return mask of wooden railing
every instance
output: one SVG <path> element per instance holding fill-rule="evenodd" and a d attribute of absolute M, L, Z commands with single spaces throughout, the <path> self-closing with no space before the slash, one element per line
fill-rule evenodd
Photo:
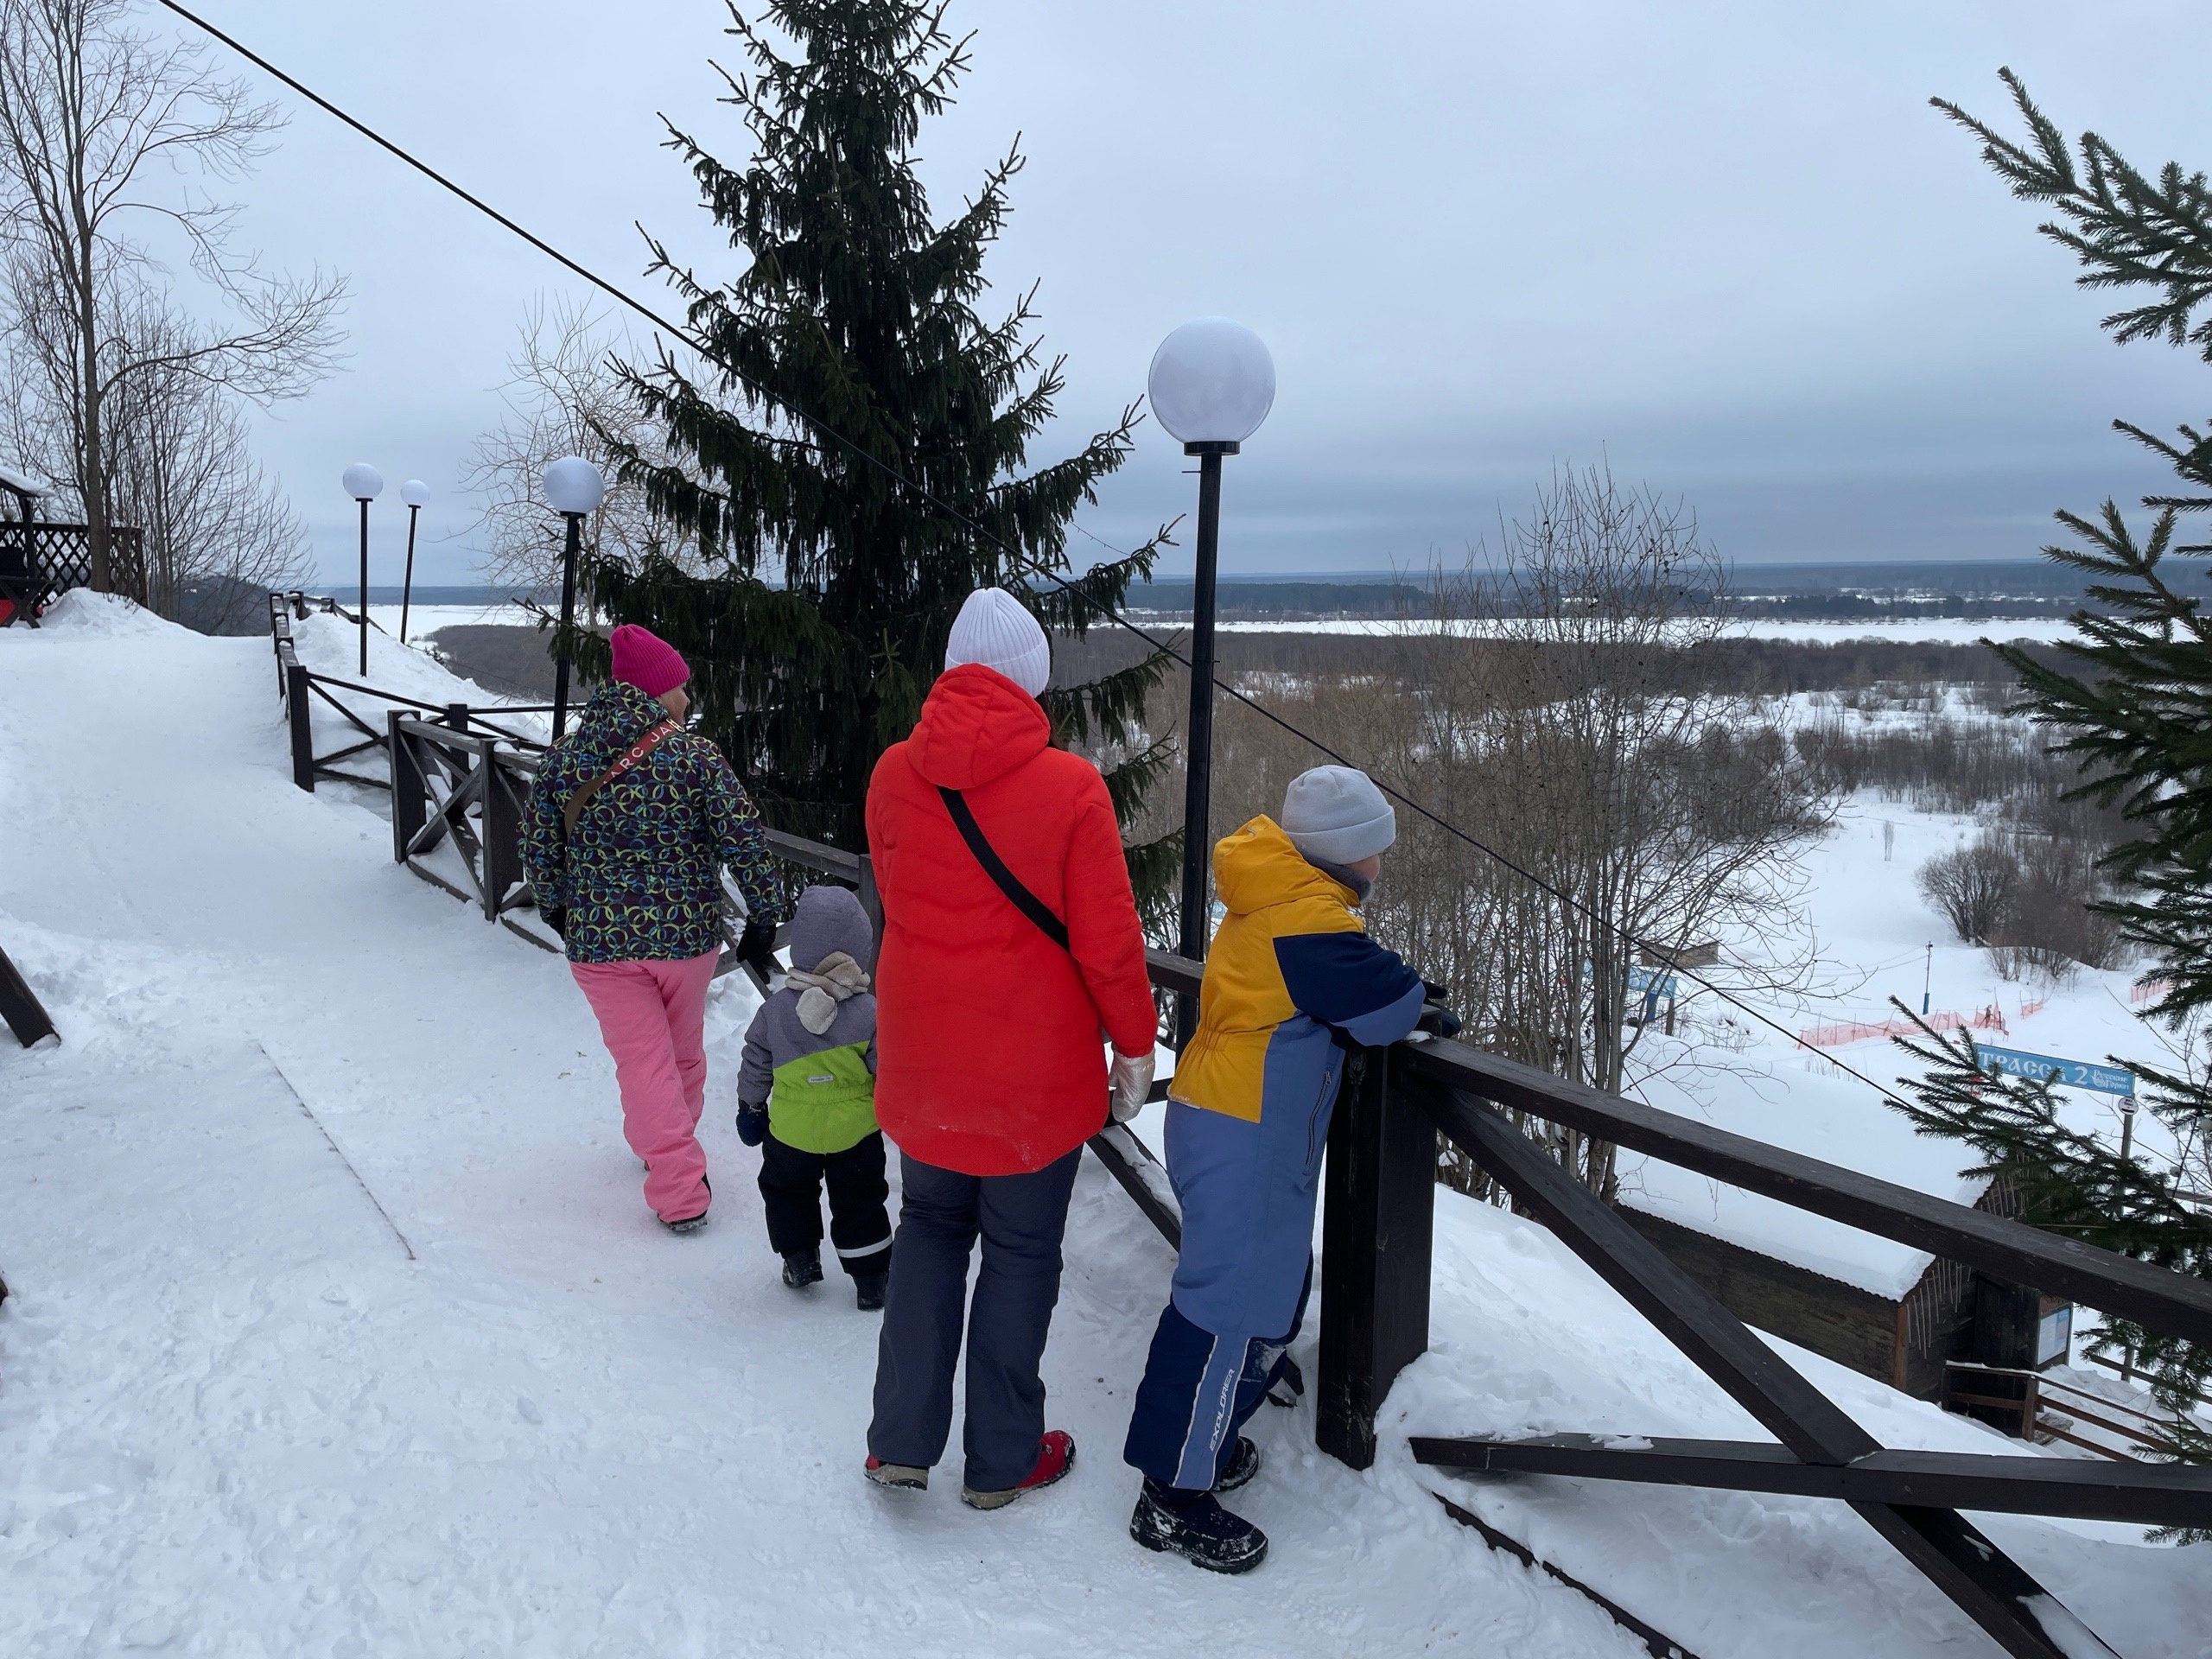
<path fill-rule="evenodd" d="M 541 753 L 479 717 L 465 726 L 455 717 L 432 721 L 397 709 L 389 714 L 384 747 L 390 757 L 394 861 L 542 949 L 557 950 L 548 933 L 523 925 L 517 917 L 537 909 L 520 855 L 520 840 Z M 879 931 L 880 915 L 869 858 L 769 830 L 766 839 L 779 859 L 854 887 Z M 734 950 L 744 921 L 735 896 L 726 893 L 721 912 L 725 949 L 715 976 L 746 970 L 759 989 L 767 989 L 760 976 L 740 962 Z M 788 928 L 779 930 L 778 944 L 786 940 Z"/>
<path fill-rule="evenodd" d="M 0 948 L 0 1017 L 24 1049 L 58 1041 L 55 1027 L 42 1004 L 3 950 Z"/>
<path fill-rule="evenodd" d="M 279 690 L 287 715 L 294 782 L 312 793 L 319 779 L 378 789 L 391 788 L 391 779 L 341 768 L 340 763 L 380 750 L 389 753 L 391 727 L 379 728 L 334 693 L 341 691 L 380 701 L 392 708 L 434 715 L 448 729 L 534 751 L 543 747 L 537 739 L 501 721 L 516 715 L 550 712 L 550 706 L 498 704 L 487 710 L 462 703 L 435 704 L 372 686 L 311 671 L 299 662 L 291 623 L 319 610 L 354 624 L 360 619 L 331 598 L 310 596 L 298 591 L 270 594 L 270 631 Z M 314 747 L 313 715 L 317 700 L 336 711 L 361 739 L 335 750 L 318 755 Z"/>
<path fill-rule="evenodd" d="M 1782 1203 L 2197 1343 L 2212 1344 L 2212 1284 L 1564 1080 L 1453 1041 L 1419 1039 L 1350 1055 L 1328 1143 L 1323 1211 L 1316 1437 L 1321 1448 L 1356 1469 L 1375 1461 L 1378 1410 L 1402 1369 L 1427 1350 L 1440 1136 L 1487 1173 L 1523 1213 L 1547 1227 L 1773 1436 L 1772 1443 L 1630 1439 L 1617 1433 L 1414 1438 L 1414 1459 L 1443 1469 L 1522 1471 L 1821 1497 L 1846 1503 L 2010 1653 L 2025 1659 L 2073 1659 L 2094 1637 L 1959 1510 L 1999 1511 L 2177 1527 L 2212 1528 L 2212 1469 L 2184 1465 L 1887 1449 L 1516 1124 L 1508 1110 L 1584 1133 Z M 537 760 L 498 735 L 469 734 L 396 712 L 390 720 L 396 859 L 500 921 L 531 902 L 515 844 Z M 1174 1243 L 1181 1217 L 1158 1160 L 1127 1129 L 1107 1128 L 1091 1147 L 1161 1234 Z M 772 832 L 771 849 L 796 867 L 855 886 L 880 928 L 870 863 L 864 855 Z M 1163 997 L 1194 997 L 1204 974 L 1199 963 L 1153 950 L 1148 976 Z M 1659 1654 L 1682 1651 L 1596 1590 L 1548 1568 L 1611 1612 Z M 453 842 L 470 872 L 468 888 L 440 877 L 420 861 L 440 839 Z M 1465 1510 L 1440 1497 L 1446 1509 L 1499 1546 L 1526 1554 Z"/>
<path fill-rule="evenodd" d="M 1752 1415 L 1778 1444 L 1655 1440 L 1636 1444 L 1618 1434 L 1413 1440 L 1416 1461 L 1462 1470 L 1506 1470 L 1828 1497 L 1847 1503 L 2012 1654 L 2048 1659 L 2079 1654 L 2083 1631 L 2052 1595 L 1957 1511 L 1969 1509 L 2185 1527 L 2212 1527 L 2212 1468 L 1888 1450 L 1520 1129 L 1506 1109 L 1567 1126 L 1781 1202 L 2198 1343 L 2212 1342 L 2212 1285 L 1582 1086 L 1456 1043 L 1419 1039 L 1374 1052 L 1341 1098 L 1329 1146 L 1323 1273 L 1319 1439 L 1324 1449 L 1361 1468 L 1373 1459 L 1375 1412 L 1400 1370 L 1427 1348 L 1433 1166 L 1440 1134 L 1469 1157 Z"/>
<path fill-rule="evenodd" d="M 92 585 L 90 531 L 86 525 L 17 520 L 0 521 L 0 574 L 22 569 L 29 589 L 28 607 L 34 617 L 70 588 Z M 111 591 L 143 604 L 148 597 L 142 531 L 135 528 L 110 528 L 110 585 Z"/>
<path fill-rule="evenodd" d="M 1953 1361 L 1945 1367 L 1942 1395 L 1944 1406 L 1997 1426 L 2011 1435 L 2045 1444 L 2059 1440 L 2100 1457 L 2122 1462 L 2162 1459 L 2168 1446 L 2162 1419 L 2139 1405 L 2109 1397 L 2059 1376 L 2019 1369 Z"/>

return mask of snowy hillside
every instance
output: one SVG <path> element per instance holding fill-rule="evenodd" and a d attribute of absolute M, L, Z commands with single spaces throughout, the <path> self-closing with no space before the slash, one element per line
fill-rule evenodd
<path fill-rule="evenodd" d="M 710 1005 L 711 1108 L 702 1129 L 719 1198 L 708 1230 L 671 1238 L 643 1210 L 596 1030 L 563 965 L 391 864 L 387 823 L 350 790 L 293 788 L 266 642 L 204 639 L 74 595 L 42 631 L 0 632 L 0 939 L 46 1001 L 67 1042 L 30 1053 L 0 1038 L 0 1652 L 36 1659 L 131 1649 L 227 1656 L 846 1656 L 1500 1653 L 1531 1659 L 1643 1652 L 1591 1603 L 1485 1547 L 1427 1495 L 1438 1488 L 1703 1656 L 1982 1656 L 1989 1643 L 1847 1510 L 1808 1501 L 1531 1480 L 1462 1483 L 1411 1464 L 1405 1434 L 1584 1429 L 1761 1439 L 1750 1421 L 1539 1228 L 1440 1193 L 1433 1347 L 1391 1396 L 1377 1468 L 1357 1476 L 1313 1451 L 1310 1412 L 1262 1414 L 1267 1467 L 1237 1504 L 1273 1535 L 1271 1560 L 1253 1579 L 1221 1581 L 1135 1548 L 1124 1534 L 1136 1481 L 1117 1454 L 1172 1257 L 1108 1178 L 1086 1160 L 1071 1221 L 1067 1277 L 1044 1374 L 1083 1461 L 1065 1485 L 1000 1515 L 879 1491 L 860 1479 L 875 1329 L 837 1286 L 797 1296 L 779 1284 L 728 1107 L 750 990 L 726 978 Z M 1980 1524 L 2129 1659 L 2202 1655 L 2212 1606 L 2202 1552 L 2146 1547 L 2131 1529 L 1988 1516 Z M 1795 1350 L 1785 1351 L 1886 1443 L 2038 1454 Z M 1777 1137 L 1799 1093 L 1834 1081 L 1779 1070 L 1764 1106 L 1710 1104 L 1722 1122 Z M 385 641 L 371 677 L 433 702 L 480 698 Z M 333 672 L 352 669 L 343 631 L 302 645 Z"/>

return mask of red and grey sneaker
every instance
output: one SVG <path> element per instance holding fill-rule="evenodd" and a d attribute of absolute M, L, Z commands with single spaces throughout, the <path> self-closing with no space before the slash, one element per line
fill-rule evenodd
<path fill-rule="evenodd" d="M 886 1488 L 906 1491 L 926 1491 L 929 1471 L 926 1467 L 886 1463 L 872 1455 L 866 1459 L 864 1472 L 866 1479 Z"/>
<path fill-rule="evenodd" d="M 1041 1438 L 1038 1461 L 1028 1477 L 1012 1489 L 996 1491 L 979 1491 L 963 1484 L 962 1500 L 970 1507 L 986 1511 L 1002 1508 L 1025 1495 L 1058 1482 L 1071 1470 L 1077 1449 L 1071 1435 L 1062 1430 L 1050 1430 Z"/>

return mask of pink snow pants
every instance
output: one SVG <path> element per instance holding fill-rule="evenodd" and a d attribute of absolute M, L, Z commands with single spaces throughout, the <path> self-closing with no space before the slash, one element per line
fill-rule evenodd
<path fill-rule="evenodd" d="M 706 1211 L 709 1203 L 705 1157 L 695 1134 L 703 1107 L 707 1065 L 702 1043 L 705 1004 L 718 952 L 684 960 L 639 960 L 604 963 L 571 963 L 572 972 L 598 1019 L 606 1045 L 615 1064 L 627 1145 L 648 1166 L 643 1192 L 649 1205 L 664 1222 L 686 1220 Z"/>

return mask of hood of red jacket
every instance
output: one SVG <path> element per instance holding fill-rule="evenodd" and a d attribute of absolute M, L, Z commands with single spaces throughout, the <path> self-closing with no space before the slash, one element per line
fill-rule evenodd
<path fill-rule="evenodd" d="M 918 723 L 907 743 L 907 754 L 918 774 L 931 785 L 963 790 L 988 784 L 1041 753 L 1051 742 L 1051 723 L 1038 702 L 1006 676 L 980 664 L 963 664 L 941 675 L 927 696 Z"/>

